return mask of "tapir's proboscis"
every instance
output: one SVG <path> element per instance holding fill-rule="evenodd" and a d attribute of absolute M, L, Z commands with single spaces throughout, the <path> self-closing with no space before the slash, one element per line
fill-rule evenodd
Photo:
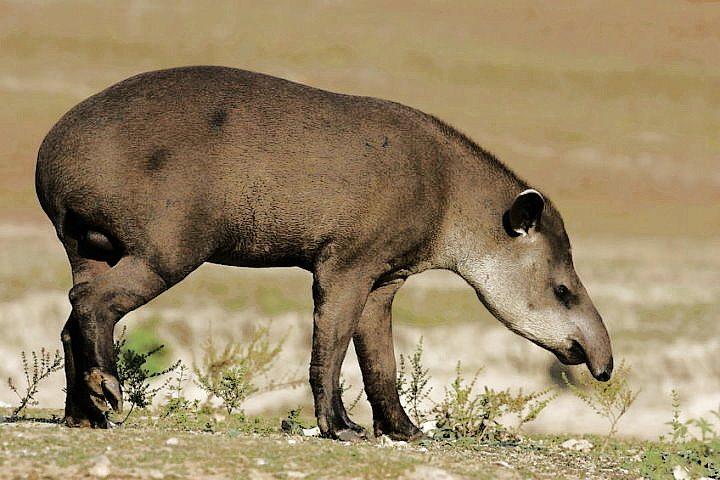
<path fill-rule="evenodd" d="M 350 340 L 354 342 L 373 415 L 374 434 L 412 440 L 422 435 L 403 410 L 396 387 L 396 370 L 391 323 L 392 301 L 408 276 L 430 269 L 447 269 L 464 277 L 490 312 L 511 330 L 554 353 L 564 364 L 586 364 L 595 379 L 608 380 L 613 366 L 610 340 L 602 320 L 574 270 L 570 245 L 560 214 L 549 199 L 517 177 L 495 157 L 437 118 L 400 104 L 374 98 L 333 93 L 257 73 L 222 67 L 185 67 L 141 74 L 112 86 L 75 106 L 52 128 L 39 149 L 35 184 L 41 205 L 53 223 L 70 261 L 74 285 L 69 293 L 72 311 L 62 332 L 67 386 L 65 417 L 66 425 L 108 427 L 108 408 L 123 408 L 113 349 L 113 327 L 125 315 L 172 287 L 205 262 L 248 267 L 299 267 L 313 273 L 314 322 L 309 376 L 321 435 L 341 439 L 363 439 L 363 429 L 350 420 L 342 402 L 339 374 Z"/>

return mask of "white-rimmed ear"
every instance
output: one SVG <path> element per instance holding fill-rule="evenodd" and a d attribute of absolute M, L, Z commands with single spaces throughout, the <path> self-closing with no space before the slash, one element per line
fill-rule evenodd
<path fill-rule="evenodd" d="M 506 213 L 503 218 L 506 229 L 513 236 L 523 235 L 528 235 L 531 229 L 537 226 L 540 220 L 545 205 L 545 201 L 542 195 L 537 191 L 533 189 L 527 189 L 516 196 L 511 207 Z"/>

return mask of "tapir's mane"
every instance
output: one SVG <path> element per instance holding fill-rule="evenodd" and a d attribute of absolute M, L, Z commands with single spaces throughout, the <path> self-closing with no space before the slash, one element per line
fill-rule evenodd
<path fill-rule="evenodd" d="M 477 157 L 486 162 L 503 175 L 505 175 L 510 181 L 515 182 L 522 188 L 527 188 L 530 186 L 492 153 L 479 145 L 464 133 L 458 129 L 431 114 L 427 114 L 427 116 L 435 126 L 445 135 L 449 138 L 461 144 Z"/>
<path fill-rule="evenodd" d="M 480 160 L 486 162 L 496 174 L 502 175 L 507 179 L 510 184 L 514 184 L 520 189 L 532 188 L 528 183 L 521 178 L 510 168 L 489 151 L 480 146 L 463 132 L 442 120 L 430 114 L 425 114 L 435 127 L 450 139 L 459 143 Z M 543 194 L 546 202 L 546 210 L 550 211 L 554 211 L 560 220 L 564 235 L 564 226 L 555 206 L 550 198 Z"/>

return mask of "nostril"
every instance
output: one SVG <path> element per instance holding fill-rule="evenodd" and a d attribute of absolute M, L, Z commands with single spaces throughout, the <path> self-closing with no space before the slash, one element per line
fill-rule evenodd
<path fill-rule="evenodd" d="M 606 370 L 602 372 L 596 377 L 598 381 L 604 382 L 608 381 L 611 377 L 611 373 L 607 370 Z"/>
<path fill-rule="evenodd" d="M 570 356 L 578 361 L 586 361 L 587 357 L 586 358 L 586 353 L 583 347 L 578 341 L 573 339 L 570 348 Z"/>

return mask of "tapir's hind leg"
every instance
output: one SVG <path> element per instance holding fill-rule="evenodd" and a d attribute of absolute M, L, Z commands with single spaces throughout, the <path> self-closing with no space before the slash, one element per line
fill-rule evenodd
<path fill-rule="evenodd" d="M 344 268 L 336 269 L 326 263 L 316 270 L 313 291 L 315 304 L 312 355 L 310 369 L 310 380 L 315 402 L 315 413 L 322 436 L 344 440 L 352 440 L 361 438 L 365 435 L 357 425 L 349 421 L 342 402 L 339 380 L 341 366 L 354 331 L 358 322 L 373 281 L 360 270 Z"/>
<path fill-rule="evenodd" d="M 400 402 L 396 384 L 396 363 L 394 353 L 391 320 L 392 303 L 396 292 L 404 284 L 402 279 L 375 288 L 370 294 L 365 305 L 361 319 L 355 331 L 354 342 L 363 376 L 366 393 L 372 408 L 373 416 L 374 432 L 376 436 L 385 434 L 396 440 L 408 440 L 420 437 L 422 433 L 409 419 Z"/>
<path fill-rule="evenodd" d="M 92 418 L 88 416 L 95 411 L 85 404 L 90 400 L 82 381 L 82 374 L 83 368 L 80 354 L 82 348 L 76 315 L 71 313 L 62 331 L 61 336 L 64 353 L 64 364 L 66 379 L 65 423 L 70 426 L 88 426 L 105 422 L 105 416 Z M 74 285 L 90 281 L 111 268 L 107 263 L 78 257 L 73 250 L 69 248 L 68 253 L 72 269 Z"/>
<path fill-rule="evenodd" d="M 194 268 L 181 267 L 172 272 L 160 271 L 147 259 L 135 256 L 122 257 L 113 267 L 87 280 L 83 275 L 77 275 L 78 280 L 69 293 L 72 309 L 71 316 L 63 332 L 63 342 L 72 359 L 66 366 L 69 376 L 75 377 L 68 380 L 66 411 L 66 423 L 71 426 L 107 426 L 104 413 L 106 402 L 116 409 L 122 409 L 122 399 L 113 347 L 113 333 L 115 324 L 127 313 L 143 305 L 164 291 Z"/>

